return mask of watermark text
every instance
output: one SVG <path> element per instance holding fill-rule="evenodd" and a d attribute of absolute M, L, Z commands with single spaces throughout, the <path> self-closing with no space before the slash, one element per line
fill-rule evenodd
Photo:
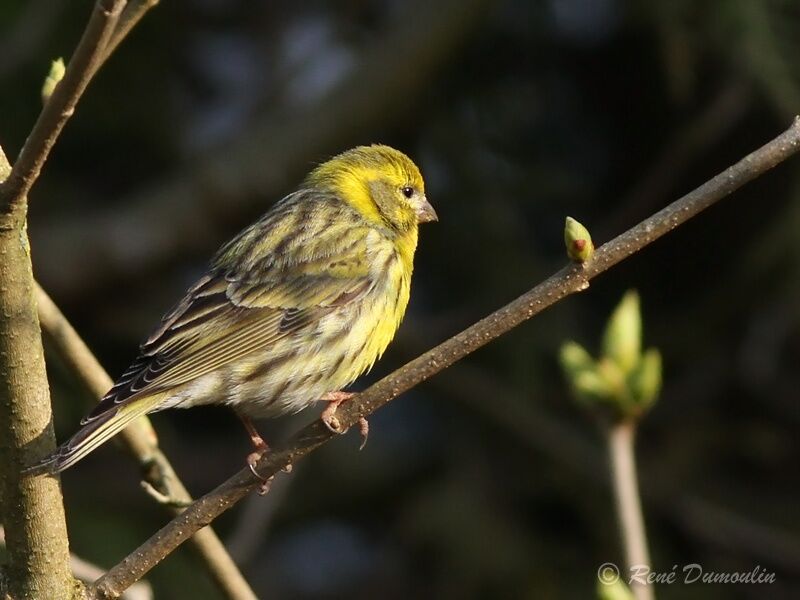
<path fill-rule="evenodd" d="M 658 571 L 647 565 L 632 565 L 627 573 L 622 573 L 615 563 L 606 562 L 599 566 L 597 573 L 598 580 L 605 585 L 612 585 L 621 580 L 630 585 L 679 584 L 691 585 L 696 584 L 741 584 L 758 585 L 771 584 L 776 581 L 775 573 L 767 570 L 759 565 L 748 571 L 720 571 L 708 570 L 698 563 L 693 563 L 682 565 L 674 564 L 670 570 Z"/>

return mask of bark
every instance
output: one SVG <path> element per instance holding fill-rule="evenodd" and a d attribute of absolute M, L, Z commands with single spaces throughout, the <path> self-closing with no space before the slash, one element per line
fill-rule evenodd
<path fill-rule="evenodd" d="M 26 227 L 26 202 L 21 202 L 12 210 L 0 215 L 0 500 L 0 514 L 5 527 L 8 561 L 5 567 L 6 593 L 16 599 L 43 598 L 56 600 L 74 597 L 81 585 L 72 578 L 69 566 L 68 538 L 59 480 L 51 477 L 23 478 L 19 473 L 25 465 L 55 448 L 48 385 L 34 294 L 34 283 Z M 0 179 L 5 179 L 10 171 L 7 160 L 0 150 Z"/>

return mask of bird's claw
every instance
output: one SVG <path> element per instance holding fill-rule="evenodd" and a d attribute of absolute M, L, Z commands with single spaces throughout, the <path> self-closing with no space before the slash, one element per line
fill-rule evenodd
<path fill-rule="evenodd" d="M 359 429 L 361 437 L 361 442 L 359 447 L 359 451 L 363 450 L 367 442 L 369 433 L 369 423 L 365 417 L 359 417 Z"/>
<path fill-rule="evenodd" d="M 323 413 L 321 420 L 328 430 L 335 434 L 341 434 L 346 432 L 342 428 L 340 420 L 336 416 L 332 415 L 327 415 Z"/>
<path fill-rule="evenodd" d="M 328 430 L 335 434 L 342 434 L 346 432 L 339 419 L 335 414 L 340 404 L 345 401 L 353 397 L 353 393 L 337 391 L 327 394 L 321 399 L 329 402 L 328 406 L 324 409 L 321 415 L 321 420 Z M 359 417 L 359 428 L 362 440 L 358 450 L 362 450 L 366 444 L 368 438 L 369 426 L 367 419 L 363 417 Z"/>
<path fill-rule="evenodd" d="M 266 495 L 269 491 L 274 475 L 267 478 L 265 478 L 258 473 L 256 469 L 256 466 L 258 462 L 263 456 L 267 449 L 268 448 L 262 448 L 254 451 L 247 456 L 247 464 L 252 474 L 262 482 L 259 489 L 258 493 L 262 496 Z"/>

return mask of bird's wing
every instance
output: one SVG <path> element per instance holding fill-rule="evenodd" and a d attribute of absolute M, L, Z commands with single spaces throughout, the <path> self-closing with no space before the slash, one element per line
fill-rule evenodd
<path fill-rule="evenodd" d="M 324 239 L 330 232 L 318 231 L 312 248 L 299 245 L 278 255 L 267 253 L 256 267 L 248 271 L 216 267 L 193 286 L 179 304 L 163 318 L 160 325 L 142 346 L 139 357 L 83 422 L 89 422 L 122 403 L 169 390 L 269 346 L 313 323 L 336 308 L 359 299 L 373 287 L 366 241 L 368 228 L 360 231 L 350 230 L 345 241 L 339 236 Z M 253 248 L 239 248 L 245 252 L 257 253 Z"/>

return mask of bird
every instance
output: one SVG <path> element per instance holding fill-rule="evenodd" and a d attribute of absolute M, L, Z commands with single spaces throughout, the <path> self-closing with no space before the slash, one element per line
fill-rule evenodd
<path fill-rule="evenodd" d="M 208 268 L 140 346 L 137 358 L 82 422 L 76 433 L 47 457 L 25 470 L 29 474 L 57 474 L 72 466 L 140 416 L 162 410 L 213 404 L 230 406 L 243 421 L 255 450 L 246 459 L 251 469 L 268 448 L 251 420 L 296 413 L 321 400 L 329 403 L 320 417 L 330 429 L 337 431 L 336 409 L 353 395 L 343 390 L 377 362 L 395 335 L 407 309 L 419 224 L 439 220 L 436 212 L 427 199 L 421 171 L 407 155 L 387 145 L 374 144 L 350 149 L 315 167 L 296 190 L 278 201 L 260 218 L 220 248 Z M 366 437 L 367 423 L 361 420 L 362 435 Z"/>

